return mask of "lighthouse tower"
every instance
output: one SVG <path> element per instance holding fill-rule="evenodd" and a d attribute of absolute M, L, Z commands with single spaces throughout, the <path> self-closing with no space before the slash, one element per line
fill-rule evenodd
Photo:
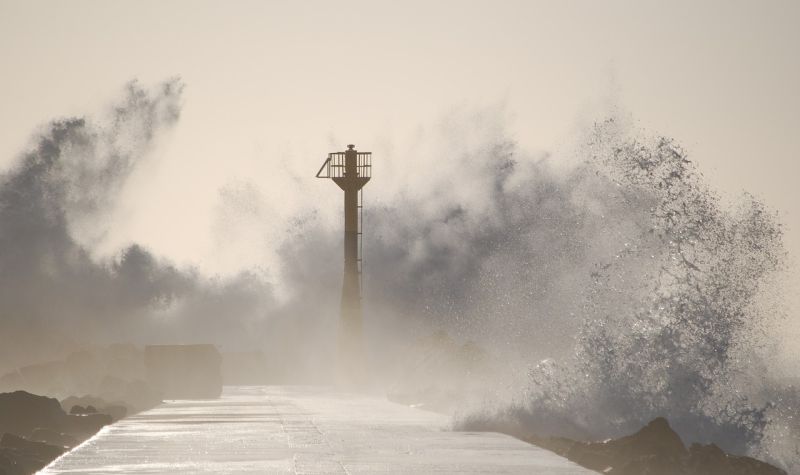
<path fill-rule="evenodd" d="M 339 358 L 338 365 L 340 382 L 347 384 L 356 384 L 362 381 L 364 376 L 364 360 L 361 297 L 363 259 L 362 258 L 362 229 L 363 187 L 371 179 L 371 152 L 357 152 L 354 145 L 349 145 L 345 152 L 330 153 L 317 174 L 317 178 L 330 178 L 344 191 L 344 269 L 342 286 L 341 309 L 339 328 Z"/>

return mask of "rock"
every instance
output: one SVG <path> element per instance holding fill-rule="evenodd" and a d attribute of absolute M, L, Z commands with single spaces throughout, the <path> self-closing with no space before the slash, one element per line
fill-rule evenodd
<path fill-rule="evenodd" d="M 604 445 L 614 452 L 616 458 L 631 458 L 638 455 L 651 455 L 663 460 L 678 461 L 686 457 L 688 452 L 680 438 L 671 428 L 665 418 L 661 417 L 655 419 L 635 434 L 607 442 Z"/>
<path fill-rule="evenodd" d="M 11 393 L 0 393 L 0 431 L 3 435 L 0 441 L 0 475 L 27 475 L 38 471 L 66 450 L 93 435 L 104 426 L 112 423 L 112 417 L 107 414 L 97 413 L 94 407 L 88 408 L 90 413 L 81 405 L 72 405 L 72 415 L 67 415 L 57 399 L 40 396 L 23 391 L 16 391 Z M 125 407 L 111 405 L 113 411 L 124 415 L 126 411 Z"/>
<path fill-rule="evenodd" d="M 40 442 L 30 441 L 26 439 L 9 433 L 5 433 L 0 440 L 0 447 L 18 450 L 24 452 L 42 460 L 46 461 L 45 464 L 63 454 L 66 450 L 64 447 L 56 446 Z"/>
<path fill-rule="evenodd" d="M 64 410 L 70 412 L 77 406 L 82 410 L 85 410 L 85 407 L 89 405 L 95 405 L 95 407 L 100 407 L 106 404 L 102 398 L 86 395 L 81 397 L 70 396 L 61 400 L 61 405 Z"/>
<path fill-rule="evenodd" d="M 88 396 L 79 397 L 71 396 L 61 401 L 61 405 L 63 409 L 72 408 L 68 411 L 74 415 L 85 414 L 95 412 L 103 414 L 107 414 L 111 416 L 113 421 L 116 421 L 126 417 L 129 411 L 129 407 L 123 403 L 114 403 L 110 404 L 101 398 Z M 130 412 L 134 412 L 132 409 Z"/>
<path fill-rule="evenodd" d="M 748 457 L 727 454 L 714 444 L 707 445 L 693 444 L 688 451 L 679 437 L 671 428 L 665 418 L 656 418 L 635 434 L 603 442 L 584 442 L 571 440 L 566 438 L 529 436 L 520 438 L 553 451 L 587 468 L 603 473 L 617 475 L 787 475 L 784 471 L 764 462 Z"/>
<path fill-rule="evenodd" d="M 23 391 L 17 391 L 10 393 L 0 393 L 0 433 L 9 433 L 27 437 L 35 428 L 48 428 L 59 429 L 63 426 L 66 415 L 56 399 L 36 395 Z"/>
<path fill-rule="evenodd" d="M 111 416 L 104 414 L 96 414 L 72 415 L 65 416 L 65 421 L 64 432 L 80 437 L 83 436 L 87 437 L 93 435 L 103 427 L 113 422 Z"/>
<path fill-rule="evenodd" d="M 37 442 L 40 442 L 55 446 L 59 446 L 69 448 L 75 447 L 80 442 L 76 438 L 70 435 L 62 433 L 56 430 L 48 428 L 36 428 L 31 435 L 30 440 Z"/>
<path fill-rule="evenodd" d="M 62 398 L 75 394 L 91 394 L 102 398 L 105 402 L 85 401 L 64 404 L 65 411 L 69 412 L 73 405 L 79 405 L 85 408 L 91 404 L 101 413 L 109 405 L 108 400 L 115 406 L 125 406 L 125 415 L 151 408 L 161 402 L 160 393 L 144 383 L 146 373 L 144 352 L 133 345 L 112 345 L 107 347 L 88 347 L 70 354 L 62 360 L 45 362 L 24 366 L 0 376 L 0 391 L 24 390 L 34 394 L 46 394 Z M 119 418 L 123 411 L 115 408 L 114 419 Z"/>
<path fill-rule="evenodd" d="M 615 457 L 616 454 L 602 443 L 596 443 L 576 442 L 562 455 L 582 466 L 601 472 L 618 474 L 624 459 Z"/>
<path fill-rule="evenodd" d="M 18 450 L 14 449 L 0 447 L 0 475 L 29 475 L 36 472 L 42 468 L 46 463 L 27 454 Z"/>
<path fill-rule="evenodd" d="M 676 467 L 680 467 L 689 454 L 680 438 L 670 427 L 665 418 L 657 418 L 636 433 L 619 439 L 596 443 L 582 442 L 569 443 L 564 439 L 551 439 L 551 444 L 559 447 L 562 455 L 587 468 L 606 473 L 629 475 L 673 475 Z"/>
<path fill-rule="evenodd" d="M 738 456 L 727 454 L 714 444 L 705 445 L 693 444 L 689 450 L 690 456 L 686 466 L 686 475 L 786 475 L 784 471 L 764 462 L 745 456 Z"/>
<path fill-rule="evenodd" d="M 10 475 L 28 475 L 36 472 L 48 464 L 53 460 L 65 452 L 66 448 L 49 445 L 44 443 L 30 441 L 12 434 L 5 433 L 0 440 L 0 473 L 4 473 Z"/>
<path fill-rule="evenodd" d="M 0 391 L 23 390 L 36 394 L 47 394 L 61 398 L 74 394 L 95 394 L 109 401 L 128 401 L 125 397 L 125 385 L 131 381 L 145 379 L 144 352 L 133 345 L 112 345 L 107 347 L 87 347 L 71 353 L 64 359 L 23 366 L 0 376 Z"/>
<path fill-rule="evenodd" d="M 688 472 L 693 474 L 716 475 L 729 475 L 729 470 L 727 456 L 724 451 L 714 444 L 705 445 L 697 444 L 692 444 L 689 450 L 690 455 L 690 459 L 687 465 Z"/>

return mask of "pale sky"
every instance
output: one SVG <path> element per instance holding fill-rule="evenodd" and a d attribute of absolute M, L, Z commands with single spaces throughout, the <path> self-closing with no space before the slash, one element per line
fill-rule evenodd
<path fill-rule="evenodd" d="M 684 145 L 710 181 L 726 195 L 749 190 L 779 212 L 789 228 L 786 242 L 796 261 L 800 255 L 800 199 L 798 151 L 800 147 L 800 2 L 794 1 L 376 1 L 29 1 L 0 0 L 0 166 L 7 167 L 28 142 L 36 127 L 55 117 L 96 113 L 119 96 L 122 86 L 135 77 L 146 86 L 178 74 L 186 85 L 184 114 L 179 124 L 127 191 L 107 248 L 135 240 L 176 261 L 227 272 L 237 262 L 216 262 L 213 229 L 221 188 L 243 181 L 255 182 L 272 203 L 288 203 L 269 212 L 279 216 L 297 206 L 296 179 L 314 174 L 326 154 L 354 141 L 363 150 L 405 149 L 403 141 L 453 110 L 503 107 L 512 134 L 526 150 L 554 150 L 576 139 L 578 132 L 615 109 L 627 112 L 646 132 L 674 137 Z M 339 200 L 334 186 L 311 197 Z"/>

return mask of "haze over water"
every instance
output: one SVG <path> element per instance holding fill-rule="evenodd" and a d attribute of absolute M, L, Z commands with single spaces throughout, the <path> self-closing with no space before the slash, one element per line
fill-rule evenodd
<path fill-rule="evenodd" d="M 798 337 L 796 256 L 800 251 L 796 153 L 799 67 L 796 3 L 592 3 L 558 7 L 528 2 L 416 5 L 362 2 L 346 4 L 130 2 L 24 3 L 0 3 L 0 50 L 10 66 L 0 79 L 5 108 L 0 113 L 0 151 L 5 169 L 0 194 L 2 351 L 2 370 L 61 356 L 70 350 L 94 343 L 213 342 L 226 350 L 257 349 L 290 361 L 293 378 L 325 382 L 334 348 L 341 274 L 341 203 L 337 187 L 312 178 L 326 154 L 351 144 L 373 153 L 375 170 L 365 195 L 365 317 L 374 366 L 387 386 L 399 378 L 408 348 L 440 329 L 460 342 L 472 340 L 498 376 L 485 385 L 453 375 L 442 384 L 467 390 L 469 411 L 487 410 L 595 436 L 625 433 L 666 410 L 682 435 L 762 457 L 786 467 L 796 463 L 798 430 L 787 417 L 797 407 Z"/>

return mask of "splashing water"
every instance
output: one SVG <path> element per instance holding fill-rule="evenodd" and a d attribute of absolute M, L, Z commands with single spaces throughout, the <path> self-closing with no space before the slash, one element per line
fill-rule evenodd
<path fill-rule="evenodd" d="M 599 439 L 632 433 L 657 416 L 665 416 L 686 442 L 712 442 L 732 452 L 749 454 L 788 468 L 800 463 L 800 426 L 791 416 L 800 401 L 800 393 L 774 377 L 769 369 L 767 333 L 780 316 L 775 302 L 764 301 L 764 288 L 773 285 L 785 259 L 781 228 L 774 215 L 750 195 L 743 196 L 735 209 L 725 208 L 678 145 L 664 137 L 649 142 L 621 137 L 614 120 L 598 126 L 588 148 L 590 159 L 586 165 L 615 185 L 617 190 L 609 199 L 628 210 L 626 224 L 610 221 L 608 226 L 620 229 L 619 249 L 610 260 L 597 262 L 591 273 L 592 281 L 584 293 L 581 324 L 573 356 L 557 362 L 548 358 L 532 368 L 526 398 L 492 416 L 512 420 L 541 435 Z"/>
<path fill-rule="evenodd" d="M 753 197 L 744 196 L 733 209 L 722 202 L 673 140 L 636 137 L 614 120 L 596 126 L 577 166 L 560 171 L 548 155 L 521 151 L 490 112 L 471 117 L 452 117 L 401 153 L 374 150 L 400 177 L 394 185 L 377 174 L 366 212 L 365 320 L 377 366 L 392 379 L 405 356 L 400 348 L 415 337 L 415 326 L 442 329 L 459 341 L 475 340 L 476 346 L 443 345 L 468 356 L 438 364 L 446 374 L 428 374 L 426 381 L 451 386 L 498 405 L 512 398 L 494 417 L 511 419 L 543 435 L 602 438 L 633 432 L 658 415 L 667 417 L 686 442 L 711 440 L 729 451 L 744 452 L 785 467 L 800 466 L 800 428 L 795 416 L 800 395 L 771 370 L 770 345 L 781 315 L 780 302 L 769 297 L 785 265 L 781 229 L 774 215 Z M 19 334 L 44 330 L 90 340 L 177 338 L 233 345 L 262 345 L 293 373 L 324 374 L 333 351 L 340 276 L 340 234 L 312 213 L 294 217 L 284 242 L 271 236 L 285 298 L 277 299 L 262 274 L 244 272 L 233 279 L 219 280 L 174 267 L 135 245 L 121 251 L 115 259 L 98 262 L 88 248 L 102 230 L 104 209 L 163 130 L 171 128 L 179 116 L 180 84 L 168 83 L 154 94 L 131 85 L 106 128 L 82 119 L 55 122 L 0 182 L 0 240 L 7 250 L 0 262 L 5 285 L 0 305 L 4 360 L 8 362 L 14 344 L 32 354 L 53 346 L 47 341 L 29 345 Z M 268 211 L 256 186 L 222 204 Z M 461 360 L 482 357 L 494 354 L 494 364 L 479 370 Z"/>

